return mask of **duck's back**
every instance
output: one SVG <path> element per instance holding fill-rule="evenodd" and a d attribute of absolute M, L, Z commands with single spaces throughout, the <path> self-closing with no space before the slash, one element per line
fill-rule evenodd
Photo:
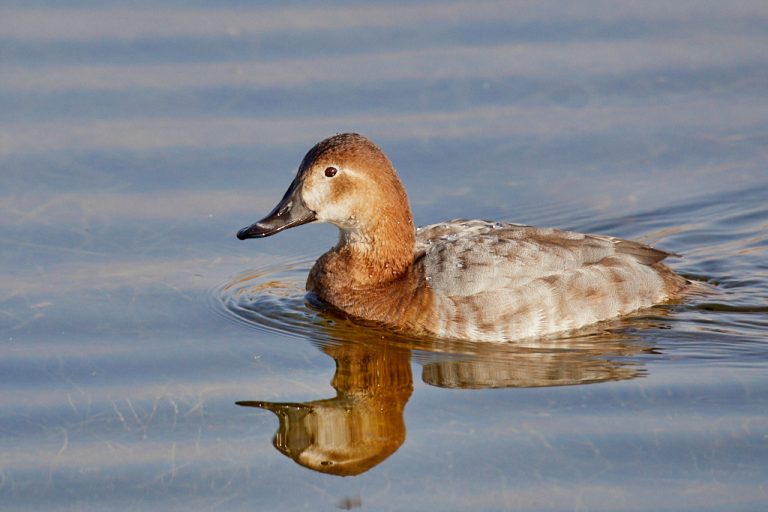
<path fill-rule="evenodd" d="M 457 220 L 418 229 L 416 252 L 422 266 L 426 282 L 434 297 L 437 325 L 432 329 L 438 336 L 493 340 L 515 339 L 543 335 L 576 328 L 633 311 L 675 297 L 685 285 L 685 281 L 660 263 L 669 253 L 623 239 L 506 223 Z"/>

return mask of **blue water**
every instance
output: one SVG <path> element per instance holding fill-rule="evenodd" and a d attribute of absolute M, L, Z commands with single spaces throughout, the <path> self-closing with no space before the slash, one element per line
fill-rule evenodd
<path fill-rule="evenodd" d="M 718 510 L 763 511 L 768 500 L 768 7 L 764 2 L 610 2 L 334 3 L 319 8 L 307 2 L 60 2 L 7 0 L 0 5 L 0 502 L 2 510 Z M 303 282 L 312 261 L 336 241 L 334 227 L 307 225 L 264 240 L 239 242 L 233 233 L 267 213 L 281 197 L 306 150 L 321 138 L 342 131 L 359 131 L 377 142 L 392 159 L 408 191 L 418 225 L 459 217 L 498 219 L 637 239 L 683 255 L 669 265 L 706 289 L 680 304 L 660 306 L 564 339 L 501 345 L 407 339 L 331 316 L 304 299 Z"/>

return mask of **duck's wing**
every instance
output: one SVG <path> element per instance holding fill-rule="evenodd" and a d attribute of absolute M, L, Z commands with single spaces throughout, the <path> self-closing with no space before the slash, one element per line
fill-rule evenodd
<path fill-rule="evenodd" d="M 591 240 L 596 240 L 606 242 L 612 245 L 616 254 L 623 254 L 631 256 L 639 262 L 648 265 L 659 262 L 670 256 L 680 257 L 680 255 L 648 246 L 638 242 L 608 236 L 587 234 L 584 237 Z"/>
<path fill-rule="evenodd" d="M 425 227 L 417 230 L 417 253 L 423 252 L 424 272 L 433 288 L 451 296 L 470 295 L 496 289 L 522 286 L 535 279 L 557 275 L 598 264 L 609 258 L 649 265 L 659 262 L 672 254 L 635 242 L 607 236 L 585 234 L 548 228 L 540 228 L 517 224 L 482 221 L 456 220 Z"/>

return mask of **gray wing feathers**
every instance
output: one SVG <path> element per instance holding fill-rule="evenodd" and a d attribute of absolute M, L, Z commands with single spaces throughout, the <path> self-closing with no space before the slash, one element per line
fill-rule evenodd
<path fill-rule="evenodd" d="M 539 228 L 515 224 L 481 221 L 456 220 L 421 228 L 417 234 L 417 253 L 425 251 L 424 263 L 426 276 L 430 276 L 432 286 L 454 295 L 466 295 L 488 290 L 519 286 L 533 279 L 574 271 L 599 263 L 610 257 L 628 257 L 644 265 L 652 265 L 673 254 L 635 242 L 607 236 L 590 235 L 548 228 Z"/>
<path fill-rule="evenodd" d="M 646 265 L 650 265 L 661 261 L 670 256 L 677 257 L 681 255 L 654 248 L 644 244 L 628 240 L 611 237 L 595 235 L 586 235 L 589 237 L 611 241 L 617 254 L 623 254 L 633 256 L 637 261 Z"/>

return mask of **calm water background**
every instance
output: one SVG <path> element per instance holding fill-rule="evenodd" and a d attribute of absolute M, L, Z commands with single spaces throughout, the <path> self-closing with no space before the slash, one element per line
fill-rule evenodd
<path fill-rule="evenodd" d="M 768 494 L 768 4 L 762 0 L 731 2 L 379 2 L 361 5 L 340 1 L 322 9 L 306 2 L 147 2 L 5 0 L 0 5 L 0 502 L 2 510 L 392 510 L 765 510 Z M 417 224 L 459 217 L 501 219 L 640 239 L 686 256 L 670 264 L 682 274 L 713 286 L 710 293 L 609 324 L 579 338 L 522 346 L 414 343 L 327 319 L 302 301 L 301 287 L 309 262 L 336 241 L 333 227 L 306 226 L 266 240 L 238 242 L 233 233 L 268 212 L 283 193 L 307 147 L 330 134 L 355 130 L 377 140 L 395 163 L 408 190 Z M 340 396 L 351 393 L 346 366 L 359 360 L 376 361 L 385 377 L 397 375 L 403 392 L 380 403 L 397 405 L 405 416 L 377 419 L 397 440 L 391 453 L 355 477 L 330 476 L 298 465 L 271 445 L 279 421 L 267 410 L 235 406 L 236 401 L 311 402 L 333 397 L 332 377 Z M 381 390 L 366 389 L 356 395 L 365 414 L 377 414 Z"/>

